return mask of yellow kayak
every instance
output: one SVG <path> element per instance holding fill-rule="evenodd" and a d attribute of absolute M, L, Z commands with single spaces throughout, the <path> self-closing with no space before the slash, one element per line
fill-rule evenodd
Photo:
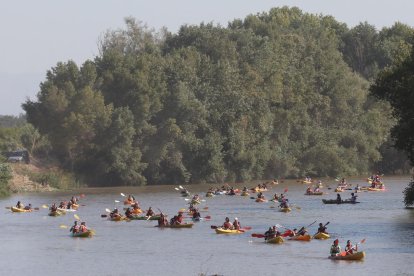
<path fill-rule="evenodd" d="M 18 208 L 14 206 L 12 206 L 11 209 L 12 212 L 32 212 L 32 210 L 28 210 L 20 208 Z"/>
<path fill-rule="evenodd" d="M 330 259 L 335 260 L 362 260 L 365 256 L 365 252 L 363 251 L 359 252 L 357 252 L 349 255 L 341 256 L 343 255 L 335 256 L 329 256 Z"/>
<path fill-rule="evenodd" d="M 287 207 L 289 208 L 280 208 L 279 211 L 281 212 L 285 212 L 286 213 L 291 211 L 291 208 Z"/>
<path fill-rule="evenodd" d="M 155 227 L 168 228 L 192 228 L 194 224 L 195 223 L 184 223 L 182 224 L 174 224 L 170 225 L 172 224 L 161 226 L 157 226 Z"/>
<path fill-rule="evenodd" d="M 240 234 L 245 232 L 242 230 L 236 230 L 226 229 L 220 228 L 216 228 L 215 230 L 217 234 Z"/>
<path fill-rule="evenodd" d="M 52 216 L 58 216 L 66 214 L 66 212 L 58 211 L 52 211 L 47 215 Z"/>
<path fill-rule="evenodd" d="M 284 239 L 280 236 L 279 236 L 272 238 L 268 239 L 265 241 L 266 243 L 279 244 L 284 242 Z"/>
<path fill-rule="evenodd" d="M 330 237 L 330 235 L 326 233 L 318 232 L 320 233 L 315 234 L 313 238 L 316 239 L 329 239 Z"/>
<path fill-rule="evenodd" d="M 251 195 L 247 192 L 243 191 L 241 194 L 241 196 L 248 196 Z"/>

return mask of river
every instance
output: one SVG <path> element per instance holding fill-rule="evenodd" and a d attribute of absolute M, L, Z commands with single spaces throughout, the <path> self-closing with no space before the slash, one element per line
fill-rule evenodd
<path fill-rule="evenodd" d="M 199 208 L 208 207 L 208 211 L 201 212 L 203 216 L 211 215 L 212 220 L 199 222 L 191 229 L 155 229 L 156 221 L 111 222 L 101 217 L 106 208 L 123 207 L 121 193 L 135 195 L 144 209 L 150 206 L 155 210 L 160 209 L 171 217 L 181 208 L 186 207 L 186 202 L 172 186 L 128 187 L 85 189 L 69 192 L 34 193 L 15 195 L 0 201 L 4 211 L 0 218 L 2 233 L 0 240 L 2 245 L 0 275 L 195 275 L 375 275 L 414 275 L 414 267 L 412 263 L 414 256 L 414 210 L 404 209 L 402 192 L 409 181 L 408 177 L 385 178 L 387 191 L 383 192 L 358 192 L 360 204 L 324 205 L 321 198 L 337 198 L 332 190 L 323 189 L 330 194 L 321 196 L 304 196 L 306 186 L 295 181 L 288 181 L 274 186 L 264 195 L 268 198 L 276 192 L 281 193 L 287 188 L 289 201 L 296 206 L 290 213 L 283 213 L 271 207 L 274 203 L 257 203 L 248 197 L 222 195 L 206 199 Z M 327 240 L 313 240 L 309 242 L 289 241 L 279 245 L 264 244 L 263 239 L 251 238 L 251 233 L 263 233 L 271 225 L 280 224 L 289 228 L 296 228 L 318 221 L 309 228 L 311 233 L 316 232 L 318 222 L 330 222 L 328 229 L 333 238 Z M 75 219 L 70 213 L 60 217 L 49 217 L 41 205 L 68 199 L 73 195 L 86 194 L 81 200 L 82 205 L 76 214 L 97 232 L 92 238 L 70 238 L 68 229 L 61 228 L 60 225 L 72 225 Z M 366 252 L 364 261 L 332 261 L 327 258 L 334 237 L 339 239 L 342 249 L 349 238 L 354 243 L 366 239 L 358 248 Z M 239 218 L 242 226 L 252 226 L 252 230 L 240 235 L 217 235 L 209 226 L 222 224 L 226 216 Z M 41 209 L 31 213 L 13 213 L 5 207 L 15 205 L 18 199 Z M 189 190 L 204 197 L 208 185 L 186 186 Z M 351 179 L 350 183 L 366 185 L 362 179 Z M 342 192 L 342 198 L 349 197 L 350 191 Z M 336 183 L 330 180 L 331 188 Z"/>

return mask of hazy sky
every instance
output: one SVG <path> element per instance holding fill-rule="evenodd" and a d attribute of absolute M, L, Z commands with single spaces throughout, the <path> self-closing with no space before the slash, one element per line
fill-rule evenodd
<path fill-rule="evenodd" d="M 247 15 L 270 11 L 271 7 L 296 6 L 306 12 L 334 16 L 338 21 L 344 22 L 351 28 L 364 20 L 380 29 L 385 26 L 390 28 L 396 20 L 414 27 L 414 0 L 408 0 L 294 0 L 205 0 L 49 0 L 0 0 L 0 115 L 17 115 L 23 112 L 20 105 L 28 97 L 34 100 L 39 88 L 39 83 L 45 79 L 46 71 L 61 61 L 73 60 L 80 65 L 87 59 L 93 59 L 97 54 L 97 40 L 106 30 L 124 28 L 124 17 L 132 16 L 157 30 L 164 26 L 175 33 L 181 25 L 208 22 L 218 23 L 224 26 L 235 18 L 243 18 Z"/>

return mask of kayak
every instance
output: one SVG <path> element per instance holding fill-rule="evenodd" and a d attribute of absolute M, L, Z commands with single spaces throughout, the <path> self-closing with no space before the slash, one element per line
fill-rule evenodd
<path fill-rule="evenodd" d="M 323 192 L 311 192 L 309 193 L 305 193 L 305 195 L 323 195 Z"/>
<path fill-rule="evenodd" d="M 250 190 L 253 192 L 264 192 L 268 191 L 267 188 L 259 188 L 255 187 L 257 188 L 251 188 Z"/>
<path fill-rule="evenodd" d="M 343 200 L 340 202 L 339 202 L 335 199 L 330 200 L 322 199 L 322 202 L 325 204 L 353 204 L 360 203 L 360 202 L 347 199 L 348 200 Z"/>
<path fill-rule="evenodd" d="M 77 210 L 79 206 L 79 204 L 73 204 L 72 203 L 71 208 Z"/>
<path fill-rule="evenodd" d="M 308 235 L 302 235 L 290 237 L 289 240 L 305 241 L 309 241 L 311 240 L 311 236 L 307 234 Z"/>
<path fill-rule="evenodd" d="M 291 211 L 291 208 L 287 207 L 289 208 L 279 208 L 280 213 L 281 212 L 285 212 L 286 213 Z"/>
<path fill-rule="evenodd" d="M 284 239 L 280 236 L 279 236 L 265 240 L 266 243 L 279 244 L 284 242 Z"/>
<path fill-rule="evenodd" d="M 362 260 L 365 256 L 365 252 L 363 251 L 359 252 L 357 252 L 349 255 L 341 256 L 343 255 L 335 256 L 329 256 L 329 259 L 336 260 Z"/>
<path fill-rule="evenodd" d="M 217 234 L 240 234 L 245 232 L 246 231 L 240 230 L 234 230 L 228 229 L 224 229 L 220 227 L 221 228 L 216 228 L 215 231 Z"/>
<path fill-rule="evenodd" d="M 343 192 L 343 189 L 339 188 L 337 188 L 336 187 L 335 192 Z"/>
<path fill-rule="evenodd" d="M 185 223 L 183 224 L 175 224 L 171 225 L 171 224 L 163 226 L 158 226 L 158 225 L 154 227 L 167 228 L 192 228 L 194 224 L 192 223 Z"/>
<path fill-rule="evenodd" d="M 330 237 L 330 235 L 326 233 L 318 232 L 320 233 L 315 234 L 313 238 L 316 239 L 329 239 Z"/>
<path fill-rule="evenodd" d="M 58 216 L 66 214 L 64 211 L 52 211 L 47 215 L 52 216 Z"/>
<path fill-rule="evenodd" d="M 85 232 L 72 233 L 72 237 L 92 237 L 93 233 L 91 230 L 88 230 Z"/>
<path fill-rule="evenodd" d="M 58 208 L 57 207 L 58 211 L 65 212 L 75 212 L 78 210 L 72 209 Z"/>
<path fill-rule="evenodd" d="M 212 197 L 215 195 L 211 192 L 207 192 L 206 195 L 206 197 Z"/>
<path fill-rule="evenodd" d="M 132 220 L 158 220 L 161 217 L 158 215 L 153 216 L 149 217 L 149 219 L 148 218 L 148 216 L 132 216 L 128 218 Z"/>
<path fill-rule="evenodd" d="M 313 181 L 300 180 L 300 183 L 305 184 L 311 184 L 312 182 Z"/>
<path fill-rule="evenodd" d="M 12 206 L 11 209 L 12 212 L 32 212 L 32 210 L 28 210 L 20 208 L 18 208 L 14 206 Z"/>
<path fill-rule="evenodd" d="M 108 220 L 113 221 L 117 221 L 130 220 L 130 219 L 124 216 L 120 216 L 112 217 L 112 219 L 109 215 Z"/>
<path fill-rule="evenodd" d="M 248 192 L 244 191 L 241 193 L 241 196 L 249 196 L 250 194 Z"/>
<path fill-rule="evenodd" d="M 266 199 L 258 198 L 254 201 L 261 203 L 263 202 L 267 202 L 267 200 Z"/>
<path fill-rule="evenodd" d="M 371 188 L 367 188 L 368 191 L 385 191 L 385 188 L 373 188 L 369 187 Z"/>

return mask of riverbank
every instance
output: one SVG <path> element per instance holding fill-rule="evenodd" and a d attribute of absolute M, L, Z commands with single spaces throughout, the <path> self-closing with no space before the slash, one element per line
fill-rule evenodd
<path fill-rule="evenodd" d="M 10 180 L 8 185 L 10 190 L 12 193 L 33 192 L 47 192 L 59 190 L 55 187 L 52 187 L 46 180 L 48 176 L 56 170 L 53 168 L 40 166 L 37 162 L 33 162 L 29 164 L 20 163 L 10 164 L 10 168 L 12 169 L 12 179 Z"/>

